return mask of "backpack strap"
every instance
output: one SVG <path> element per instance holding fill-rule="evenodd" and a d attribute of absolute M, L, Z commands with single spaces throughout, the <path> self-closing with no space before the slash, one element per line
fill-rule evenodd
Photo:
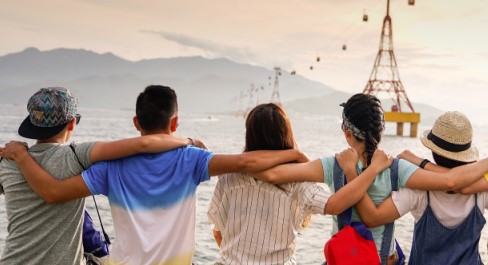
<path fill-rule="evenodd" d="M 334 184 L 334 188 L 335 192 L 336 192 L 346 184 L 347 184 L 347 181 L 342 170 L 339 165 L 337 159 L 334 158 L 333 176 Z M 338 230 L 341 230 L 346 224 L 350 224 L 351 223 L 352 213 L 352 207 L 351 207 L 346 210 L 337 216 L 338 228 Z"/>
<path fill-rule="evenodd" d="M 386 261 L 389 255 L 389 252 L 391 244 L 393 238 L 394 226 L 394 222 L 387 224 L 385 224 L 385 227 L 382 238 L 382 243 L 380 253 L 381 264 L 386 264 Z M 395 157 L 390 168 L 390 175 L 392 191 L 397 191 L 398 189 L 398 169 L 399 159 Z"/>
<path fill-rule="evenodd" d="M 107 241 L 107 244 L 111 244 L 111 242 L 108 235 L 105 231 L 101 217 L 99 211 L 97 203 L 94 195 L 92 195 L 92 196 L 96 210 L 100 223 L 101 227 L 105 240 L 106 243 Z M 81 161 L 78 156 L 75 149 L 76 145 L 75 141 L 74 143 L 73 141 L 69 146 L 73 152 L 79 164 L 82 168 L 83 170 L 87 170 L 86 169 L 81 162 Z"/>

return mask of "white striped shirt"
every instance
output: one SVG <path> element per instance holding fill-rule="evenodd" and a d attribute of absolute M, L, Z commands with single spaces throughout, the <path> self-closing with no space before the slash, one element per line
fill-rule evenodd
<path fill-rule="evenodd" d="M 295 242 L 296 234 L 300 231 L 303 220 L 310 214 L 322 214 L 330 194 L 321 187 L 314 183 L 307 182 L 284 184 L 278 186 L 257 180 L 247 175 L 240 173 L 232 173 L 220 177 L 215 189 L 214 195 L 208 211 L 208 218 L 216 231 L 220 231 L 222 238 L 220 249 L 220 257 L 218 263 L 225 264 L 296 264 L 295 251 L 296 247 Z"/>

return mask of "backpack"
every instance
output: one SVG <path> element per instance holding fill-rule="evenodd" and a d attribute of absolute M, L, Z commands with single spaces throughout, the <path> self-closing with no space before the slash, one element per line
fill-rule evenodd
<path fill-rule="evenodd" d="M 340 231 L 333 235 L 331 239 L 327 241 L 324 247 L 324 254 L 327 261 L 327 265 L 344 265 L 348 264 L 367 265 L 379 265 L 380 261 L 375 243 L 371 232 L 363 223 L 357 222 L 351 222 L 352 210 L 352 206 L 338 216 L 337 217 Z M 335 159 L 334 168 L 334 186 L 336 193 L 344 185 L 348 183 L 337 161 Z"/>

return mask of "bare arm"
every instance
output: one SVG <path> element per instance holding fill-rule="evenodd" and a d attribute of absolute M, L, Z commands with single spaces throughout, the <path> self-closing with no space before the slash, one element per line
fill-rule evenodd
<path fill-rule="evenodd" d="M 420 165 L 424 159 L 417 156 L 409 150 L 405 150 L 397 156 L 398 158 L 406 160 L 415 165 Z M 425 165 L 424 169 L 430 171 L 441 172 L 445 172 L 449 171 L 449 169 L 429 162 Z"/>
<path fill-rule="evenodd" d="M 295 149 L 288 149 L 290 150 L 268 151 L 254 151 L 241 154 L 231 155 L 225 155 L 217 154 L 212 157 L 209 163 L 209 175 L 214 176 L 226 173 L 236 172 L 253 173 L 265 170 L 277 165 L 294 161 L 300 161 L 304 159 L 304 154 Z"/>
<path fill-rule="evenodd" d="M 13 159 L 19 167 L 28 183 L 36 193 L 48 203 L 56 203 L 69 201 L 75 199 L 82 198 L 91 195 L 91 194 L 83 179 L 80 175 L 61 180 L 55 178 L 38 165 L 36 161 L 31 157 L 24 145 L 17 143 L 7 143 L 7 149 L 1 148 L 0 151 L 0 156 L 4 156 Z"/>
<path fill-rule="evenodd" d="M 95 162 L 105 160 L 112 160 L 140 153 L 155 153 L 168 151 L 177 148 L 192 144 L 190 139 L 186 138 L 177 137 L 165 134 L 154 134 L 108 142 L 98 142 L 94 145 L 90 155 L 90 161 Z"/>
<path fill-rule="evenodd" d="M 387 198 L 377 206 L 376 206 L 367 193 L 366 193 L 364 197 L 354 206 L 364 224 L 369 227 L 374 227 L 392 222 L 401 217 L 390 195 L 388 198 Z"/>
<path fill-rule="evenodd" d="M 264 171 L 252 174 L 251 175 L 256 178 L 260 180 L 275 184 L 279 184 L 295 182 L 299 181 L 324 182 L 322 162 L 318 158 L 316 160 L 304 163 L 293 163 L 280 165 Z"/>
<path fill-rule="evenodd" d="M 451 169 L 447 172 L 442 173 L 429 171 L 423 169 L 419 169 L 414 172 L 406 183 L 406 187 L 411 189 L 426 190 L 442 190 L 440 191 L 456 190 L 466 186 L 482 178 L 484 173 L 488 171 L 488 158 L 486 158 L 477 162 L 461 166 Z"/>
<path fill-rule="evenodd" d="M 481 192 L 488 191 L 488 181 L 484 178 L 482 178 L 467 186 L 457 190 L 456 191 L 461 194 L 468 195 Z"/>
<path fill-rule="evenodd" d="M 360 175 L 353 179 L 353 177 L 357 175 L 356 169 L 357 159 L 358 155 L 354 149 L 347 149 L 340 154 L 336 155 L 339 164 L 346 174 L 349 181 L 348 184 L 340 189 L 330 197 L 325 208 L 325 213 L 335 215 L 342 213 L 343 211 L 357 203 L 366 194 L 367 190 L 374 180 L 377 175 L 391 165 L 393 159 L 381 150 L 376 150 L 372 158 L 371 165 L 363 172 Z"/>

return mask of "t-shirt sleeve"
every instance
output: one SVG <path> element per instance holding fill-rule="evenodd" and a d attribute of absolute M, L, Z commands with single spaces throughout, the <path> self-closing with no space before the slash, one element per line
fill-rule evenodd
<path fill-rule="evenodd" d="M 207 216 L 212 226 L 212 229 L 216 231 L 221 231 L 223 227 L 224 223 L 225 216 L 227 216 L 227 211 L 226 207 L 222 203 L 222 198 L 225 192 L 224 190 L 226 177 L 224 176 L 220 176 L 216 186 L 214 190 L 214 194 L 210 203 L 208 213 L 207 211 Z M 219 211 L 224 206 L 223 212 Z"/>
<path fill-rule="evenodd" d="M 331 157 L 326 157 L 320 158 L 322 165 L 323 168 L 324 182 L 332 191 L 334 190 L 333 187 L 334 186 L 333 181 L 333 168 L 335 161 L 335 157 L 333 156 Z"/>
<path fill-rule="evenodd" d="M 330 194 L 317 184 L 308 182 L 304 182 L 299 184 L 297 191 L 298 195 L 298 200 L 300 208 L 301 209 L 308 214 L 324 214 L 324 210 L 330 196 Z"/>
<path fill-rule="evenodd" d="M 398 187 L 400 188 L 405 187 L 406 184 L 412 174 L 419 168 L 418 166 L 407 161 L 402 159 L 399 160 L 398 169 Z"/>
<path fill-rule="evenodd" d="M 193 159 L 195 166 L 193 167 L 193 171 L 191 175 L 195 178 L 195 182 L 197 185 L 202 182 L 210 179 L 209 171 L 208 169 L 209 163 L 214 154 L 214 153 L 207 150 L 191 146 L 186 148 L 190 156 L 186 159 Z"/>
<path fill-rule="evenodd" d="M 82 172 L 82 176 L 87 186 L 92 194 L 95 195 L 104 194 L 102 195 L 108 196 L 108 189 L 109 191 L 108 182 L 108 169 L 110 161 L 102 161 L 94 164 L 86 170 Z"/>
<path fill-rule="evenodd" d="M 403 188 L 398 191 L 394 191 L 391 196 L 394 204 L 397 209 L 398 213 L 402 216 L 411 211 L 414 217 L 419 216 L 416 213 L 425 211 L 420 207 L 424 199 L 425 191 L 414 190 L 406 188 Z"/>
<path fill-rule="evenodd" d="M 75 148 L 76 154 L 78 157 L 81 163 L 85 169 L 91 166 L 91 163 L 90 158 L 93 147 L 96 143 L 97 142 L 88 142 L 86 143 L 76 143 Z"/>
<path fill-rule="evenodd" d="M 487 171 L 484 175 L 485 180 L 488 181 L 488 173 Z"/>

